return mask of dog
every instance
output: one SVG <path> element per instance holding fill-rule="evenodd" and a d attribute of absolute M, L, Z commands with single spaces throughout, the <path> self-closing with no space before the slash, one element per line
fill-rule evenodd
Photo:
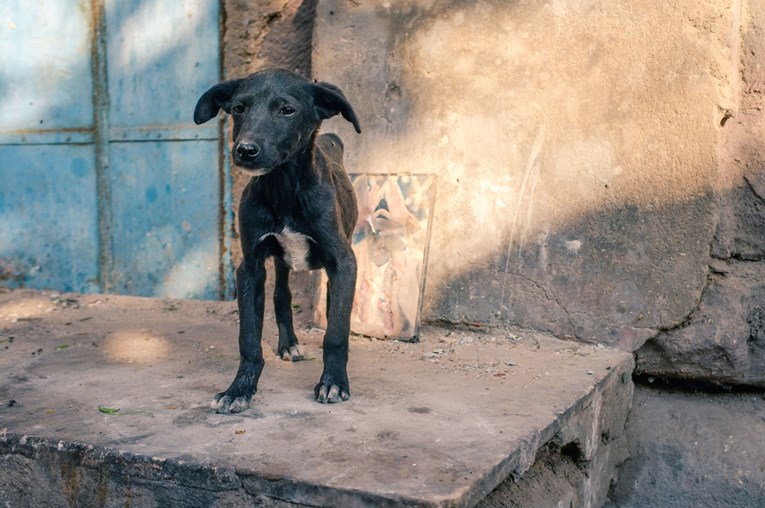
<path fill-rule="evenodd" d="M 237 413 L 249 407 L 264 365 L 261 341 L 264 311 L 265 260 L 273 256 L 275 265 L 275 287 L 273 299 L 278 330 L 278 355 L 286 360 L 302 360 L 293 326 L 289 282 L 290 270 L 325 269 L 328 277 L 327 306 L 327 326 L 323 341 L 323 372 L 314 389 L 315 400 L 322 403 L 337 403 L 351 398 L 347 370 L 351 313 L 356 279 L 356 262 L 350 240 L 359 213 L 352 185 L 343 167 L 343 144 L 336 134 L 317 134 L 322 121 L 339 114 L 361 134 L 360 122 L 340 88 L 327 83 L 310 81 L 292 72 L 277 69 L 257 72 L 244 78 L 221 82 L 205 92 L 199 99 L 194 112 L 194 123 L 201 124 L 215 117 L 221 109 L 233 118 L 232 160 L 234 165 L 253 176 L 242 194 L 239 209 L 239 225 L 243 259 L 236 272 L 236 289 L 240 321 L 239 334 L 240 363 L 233 382 L 225 391 L 215 395 L 210 407 L 218 413 Z"/>

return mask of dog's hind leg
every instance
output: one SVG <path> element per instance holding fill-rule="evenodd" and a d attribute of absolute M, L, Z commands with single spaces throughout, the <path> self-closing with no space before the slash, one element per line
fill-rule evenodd
<path fill-rule="evenodd" d="M 333 403 L 347 400 L 351 397 L 347 373 L 347 367 L 349 347 L 350 319 L 354 295 L 357 265 L 353 252 L 349 244 L 339 248 L 343 251 L 325 267 L 328 276 L 327 327 L 323 343 L 323 358 L 324 368 L 319 382 L 314 389 L 316 401 L 323 403 Z"/>
<path fill-rule="evenodd" d="M 240 320 L 239 341 L 240 364 L 234 380 L 226 391 L 216 394 L 210 407 L 218 413 L 236 413 L 248 408 L 253 394 L 257 391 L 257 386 L 264 364 L 261 343 L 264 309 L 264 289 L 266 273 L 263 260 L 255 260 L 252 266 L 242 263 L 237 270 L 237 299 Z"/>
<path fill-rule="evenodd" d="M 298 361 L 304 359 L 302 352 L 300 350 L 297 338 L 294 332 L 292 309 L 292 296 L 289 287 L 289 279 L 290 269 L 280 258 L 274 258 L 275 269 L 276 273 L 273 301 L 279 337 L 278 344 L 278 353 L 279 357 L 286 361 Z"/>

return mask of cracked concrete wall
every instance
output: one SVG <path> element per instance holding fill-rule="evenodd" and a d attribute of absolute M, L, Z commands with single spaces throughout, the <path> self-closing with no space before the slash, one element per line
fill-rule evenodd
<path fill-rule="evenodd" d="M 365 133 L 358 137 L 340 121 L 332 125 L 347 144 L 347 167 L 360 172 L 435 173 L 439 179 L 425 294 L 425 319 L 498 325 L 517 324 L 588 342 L 599 342 L 634 350 L 663 330 L 681 325 L 698 304 L 707 281 L 709 253 L 717 221 L 717 196 L 730 190 L 718 188 L 718 145 L 723 117 L 736 109 L 738 7 L 729 0 L 660 2 L 608 2 L 604 0 L 434 2 L 429 0 L 380 2 L 325 0 L 318 5 L 314 36 L 313 74 L 343 87 L 358 112 Z"/>

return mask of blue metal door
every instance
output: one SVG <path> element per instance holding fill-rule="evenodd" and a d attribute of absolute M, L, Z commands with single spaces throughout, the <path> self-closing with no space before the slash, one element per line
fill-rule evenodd
<path fill-rule="evenodd" d="M 94 118 L 90 30 L 91 14 L 88 6 L 82 7 L 77 0 L 44 2 L 45 6 L 19 0 L 0 3 L 0 98 L 0 239 L 0 282 L 13 286 L 47 287 L 78 291 L 93 291 L 99 289 L 97 183 L 93 127 Z"/>
<path fill-rule="evenodd" d="M 231 225 L 227 170 L 220 153 L 218 125 L 196 127 L 190 119 L 197 97 L 219 78 L 219 0 L 50 0 L 39 2 L 7 0 L 0 5 L 0 161 L 0 284 L 87 292 L 104 291 L 147 296 L 217 298 L 228 295 L 231 269 L 223 232 Z"/>

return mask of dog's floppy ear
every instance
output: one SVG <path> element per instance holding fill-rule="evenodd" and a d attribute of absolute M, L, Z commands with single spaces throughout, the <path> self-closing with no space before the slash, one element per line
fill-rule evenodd
<path fill-rule="evenodd" d="M 236 79 L 222 82 L 213 86 L 200 97 L 194 111 L 194 120 L 196 124 L 201 124 L 206 122 L 215 117 L 218 113 L 219 109 L 223 109 L 225 112 L 230 114 L 231 101 L 239 86 L 240 80 Z"/>
<path fill-rule="evenodd" d="M 357 133 L 361 133 L 361 128 L 358 120 L 351 106 L 339 88 L 329 83 L 320 82 L 312 85 L 313 87 L 316 111 L 321 119 L 327 119 L 340 113 L 348 122 L 352 123 Z"/>

